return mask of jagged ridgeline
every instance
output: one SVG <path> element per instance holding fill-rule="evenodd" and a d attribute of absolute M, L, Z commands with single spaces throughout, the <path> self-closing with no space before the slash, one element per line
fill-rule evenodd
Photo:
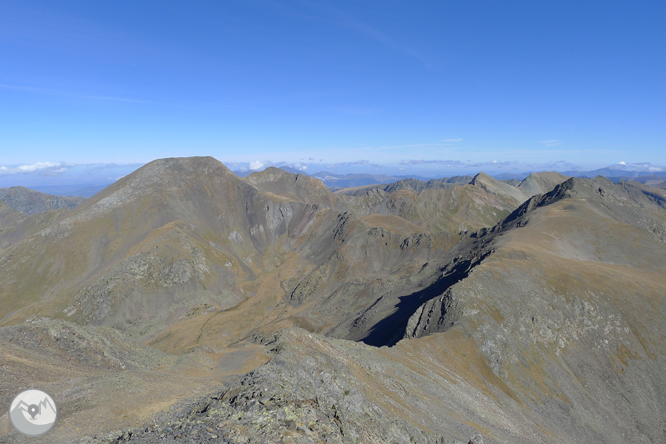
<path fill-rule="evenodd" d="M 331 192 L 317 179 L 272 168 L 240 178 L 212 157 L 155 160 L 74 207 L 31 214 L 0 202 L 0 327 L 3 380 L 23 386 L 41 384 L 62 401 L 62 426 L 48 434 L 53 443 L 97 435 L 85 442 L 181 442 L 249 442 L 377 442 L 468 443 L 470 439 L 492 443 L 664 442 L 666 422 L 666 340 L 666 192 L 640 183 L 568 178 L 557 173 L 536 173 L 517 184 L 498 181 L 484 174 L 423 182 L 415 180 Z M 2 384 L 0 403 L 10 399 L 12 388 Z M 0 434 L 17 441 L 6 424 L 0 423 Z M 90 422 L 105 415 L 113 417 L 103 424 Z M 73 380 L 86 380 L 85 388 L 77 388 Z"/>

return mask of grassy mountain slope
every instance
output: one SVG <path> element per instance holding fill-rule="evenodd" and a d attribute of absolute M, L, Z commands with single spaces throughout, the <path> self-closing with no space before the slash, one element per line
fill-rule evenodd
<path fill-rule="evenodd" d="M 88 200 L 51 226 L 17 244 L 0 260 L 5 271 L 0 279 L 1 296 L 5 302 L 2 322 L 11 323 L 31 315 L 61 316 L 81 323 L 111 326 L 142 337 L 160 330 L 199 307 L 222 309 L 233 307 L 245 297 L 237 282 L 252 280 L 265 269 L 269 269 L 283 259 L 274 249 L 274 244 L 285 232 L 298 233 L 314 222 L 322 206 L 290 201 L 287 197 L 265 193 L 237 177 L 220 163 L 211 158 L 186 159 L 167 159 L 150 163 Z"/>
<path fill-rule="evenodd" d="M 75 197 L 68 197 L 52 195 L 28 189 L 17 185 L 16 187 L 0 188 L 0 200 L 16 210 L 31 215 L 51 210 L 64 209 L 72 209 L 85 200 L 83 198 Z"/>
<path fill-rule="evenodd" d="M 39 384 L 63 398 L 62 423 L 50 442 L 69 442 L 84 434 L 88 443 L 220 441 L 241 442 L 378 442 L 459 443 L 480 432 L 489 443 L 595 443 L 660 442 L 664 440 L 666 295 L 666 193 L 632 181 L 615 184 L 605 179 L 569 179 L 550 173 L 530 176 L 516 187 L 479 173 L 467 185 L 401 186 L 350 196 L 330 193 L 319 180 L 272 169 L 239 178 L 213 158 L 160 159 L 145 166 L 70 211 L 59 210 L 38 229 L 28 230 L 0 252 L 0 351 L 4 359 L 0 377 L 21 386 Z M 12 230 L 30 219 L 0 206 L 2 228 Z M 7 442 L 19 442 L 6 421 L 0 423 L 0 433 Z M 2 387 L 0 399 L 10 399 L 10 389 Z M 99 422 L 105 415 L 113 418 L 105 429 Z M 109 430 L 139 427 L 106 436 Z"/>
<path fill-rule="evenodd" d="M 663 259 L 666 255 L 666 213 L 662 204 L 665 195 L 647 187 L 626 182 L 616 186 L 604 178 L 588 181 L 572 178 L 547 195 L 533 197 L 501 231 L 485 233 L 485 248 L 493 252 L 475 267 L 469 276 L 422 306 L 411 318 L 405 336 L 415 337 L 461 329 L 466 337 L 471 338 L 493 372 L 526 407 L 544 417 L 543 425 L 563 442 L 623 442 L 623 437 L 654 442 L 663 440 L 664 394 L 666 380 L 661 370 L 666 352 L 663 332 L 666 325 L 666 284 Z"/>

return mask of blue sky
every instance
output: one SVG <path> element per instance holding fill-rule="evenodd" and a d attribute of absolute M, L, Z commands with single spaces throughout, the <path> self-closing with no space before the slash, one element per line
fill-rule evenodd
<path fill-rule="evenodd" d="M 52 177 L 76 165 L 141 164 L 160 157 L 210 155 L 232 166 L 247 168 L 282 162 L 312 169 L 354 164 L 356 169 L 444 176 L 470 169 L 501 171 L 591 169 L 621 162 L 666 165 L 666 30 L 666 2 L 572 1 L 268 1 L 180 2 L 174 1 L 54 2 L 6 0 L 0 3 L 0 171 L 27 174 L 48 170 Z"/>

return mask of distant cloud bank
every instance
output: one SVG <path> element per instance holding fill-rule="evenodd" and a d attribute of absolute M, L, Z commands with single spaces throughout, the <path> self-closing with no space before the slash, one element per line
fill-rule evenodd
<path fill-rule="evenodd" d="M 16 165 L 10 166 L 0 166 L 0 174 L 5 175 L 16 174 L 35 173 L 45 175 L 47 175 L 67 172 L 67 167 L 64 163 L 42 162 L 38 162 L 31 164 Z"/>
<path fill-rule="evenodd" d="M 513 166 L 519 163 L 515 161 L 499 161 L 495 160 L 487 162 L 476 162 L 478 163 L 465 162 L 454 160 L 429 160 L 410 159 L 406 160 L 402 160 L 398 163 L 401 165 L 417 166 L 418 165 L 435 165 L 447 168 L 479 168 L 490 167 L 499 168 Z"/>
<path fill-rule="evenodd" d="M 67 164 L 63 162 L 50 162 L 36 162 L 31 164 L 11 165 L 4 165 L 0 166 L 0 175 L 35 175 L 48 176 L 61 175 L 71 170 L 80 174 L 87 174 L 93 171 L 106 170 L 125 169 L 130 168 L 134 169 L 139 167 L 144 164 L 116 164 L 112 163 L 106 164 Z"/>
<path fill-rule="evenodd" d="M 75 164 L 60 162 L 52 162 L 44 161 L 29 164 L 9 165 L 0 165 L 0 187 L 22 186 L 54 194 L 85 196 L 89 196 L 142 166 L 142 164 Z"/>

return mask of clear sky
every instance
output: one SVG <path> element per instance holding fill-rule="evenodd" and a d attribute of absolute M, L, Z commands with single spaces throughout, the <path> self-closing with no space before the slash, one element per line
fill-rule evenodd
<path fill-rule="evenodd" d="M 666 1 L 460 1 L 256 1 L 4 1 L 0 2 L 0 172 L 50 168 L 52 173 L 75 164 L 144 163 L 160 157 L 210 155 L 232 165 L 266 166 L 267 161 L 322 166 L 349 162 L 408 170 L 432 166 L 444 172 L 462 164 L 486 171 L 492 164 L 520 169 L 590 169 L 624 161 L 666 166 Z"/>

